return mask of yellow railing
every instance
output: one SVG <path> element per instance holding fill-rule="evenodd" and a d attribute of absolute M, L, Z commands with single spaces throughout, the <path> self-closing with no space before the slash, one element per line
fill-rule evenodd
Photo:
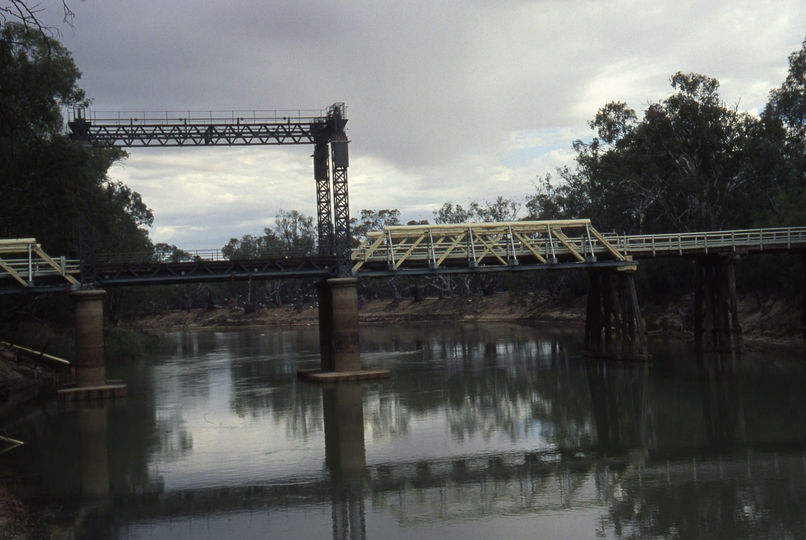
<path fill-rule="evenodd" d="M 79 262 L 75 260 L 69 260 L 64 257 L 55 260 L 47 255 L 33 237 L 24 239 L 18 239 L 0 240 L 0 279 L 11 279 L 24 287 L 33 287 L 38 279 L 45 278 L 50 279 L 59 276 L 72 285 L 79 285 L 79 281 L 72 276 L 80 274 Z"/>

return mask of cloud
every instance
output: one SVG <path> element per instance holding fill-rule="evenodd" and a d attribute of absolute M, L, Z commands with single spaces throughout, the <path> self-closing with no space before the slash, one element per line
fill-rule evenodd
<path fill-rule="evenodd" d="M 337 101 L 347 103 L 351 144 L 351 207 L 399 207 L 403 213 L 425 216 L 447 200 L 462 201 L 528 194 L 535 177 L 572 161 L 571 141 L 590 135 L 586 122 L 608 101 L 624 101 L 637 110 L 670 94 L 669 77 L 677 71 L 696 72 L 720 79 L 725 100 L 753 113 L 763 107 L 770 89 L 779 85 L 786 74 L 788 55 L 801 46 L 806 22 L 806 4 L 798 0 L 660 0 L 653 2 L 630 0 L 409 1 L 403 2 L 273 0 L 211 1 L 89 0 L 71 6 L 77 14 L 74 32 L 65 32 L 64 40 L 84 74 L 82 84 L 99 110 L 323 109 Z M 155 212 L 158 238 L 196 221 L 211 242 L 241 234 L 244 227 L 266 222 L 280 207 L 315 213 L 309 148 L 249 149 L 221 154 L 195 150 L 133 151 L 121 179 L 135 184 Z"/>

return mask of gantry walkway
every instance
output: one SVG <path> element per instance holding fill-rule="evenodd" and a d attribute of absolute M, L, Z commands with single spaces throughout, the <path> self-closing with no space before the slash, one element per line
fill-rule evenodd
<path fill-rule="evenodd" d="M 630 268 L 637 259 L 657 257 L 696 257 L 719 254 L 749 254 L 806 251 L 806 227 L 775 228 L 651 235 L 619 235 L 598 232 L 587 219 L 555 221 L 533 221 L 444 225 L 391 226 L 370 234 L 352 253 L 352 274 L 356 277 L 371 277 L 524 271 L 569 268 Z M 326 278 L 335 276 L 335 257 L 281 255 L 253 260 L 228 260 L 217 250 L 188 252 L 186 260 L 161 260 L 149 254 L 105 258 L 99 255 L 96 265 L 97 283 L 103 287 L 274 279 Z M 78 288 L 79 261 L 62 257 L 50 258 L 33 239 L 0 240 L 0 293 L 53 292 Z"/>

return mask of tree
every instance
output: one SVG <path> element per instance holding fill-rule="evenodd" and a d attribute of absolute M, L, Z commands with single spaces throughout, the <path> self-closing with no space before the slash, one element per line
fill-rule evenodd
<path fill-rule="evenodd" d="M 44 10 L 40 4 L 32 4 L 24 0 L 4 0 L 0 7 L 0 23 L 4 24 L 8 22 L 17 22 L 29 29 L 36 29 L 44 35 L 50 35 L 56 33 L 52 27 L 43 25 L 40 19 L 40 15 Z M 66 0 L 61 0 L 60 4 L 63 10 L 63 21 L 67 24 L 71 26 L 75 15 L 69 6 Z"/>
<path fill-rule="evenodd" d="M 153 259 L 157 261 L 174 263 L 179 262 L 191 261 L 192 257 L 191 254 L 181 249 L 176 246 L 165 243 L 158 243 L 154 245 L 153 255 Z"/>
<path fill-rule="evenodd" d="M 806 213 L 803 205 L 806 200 L 806 39 L 801 49 L 790 55 L 788 75 L 780 87 L 770 92 L 768 104 L 762 112 L 761 117 L 765 128 L 766 144 L 763 149 L 763 154 L 769 162 L 768 168 L 774 171 L 775 184 L 779 189 L 772 208 L 755 223 L 760 226 L 806 225 Z"/>
<path fill-rule="evenodd" d="M 265 229 L 265 236 L 269 237 L 273 235 L 278 239 L 286 255 L 304 256 L 311 255 L 316 247 L 316 229 L 313 223 L 313 218 L 305 215 L 295 210 L 287 211 L 280 209 L 276 215 L 273 230 Z"/>
<path fill-rule="evenodd" d="M 485 201 L 485 207 L 475 202 L 471 202 L 471 214 L 475 220 L 483 222 L 507 222 L 516 221 L 522 204 L 513 199 L 506 199 L 499 195 L 494 202 Z"/>
<path fill-rule="evenodd" d="M 382 209 L 378 210 L 366 209 L 361 209 L 361 215 L 360 222 L 351 227 L 351 231 L 354 238 L 359 243 L 365 239 L 368 232 L 382 231 L 385 226 L 392 226 L 401 225 L 400 216 L 400 211 L 397 209 Z"/>
<path fill-rule="evenodd" d="M 803 44 L 801 49 L 792 53 L 789 57 L 789 69 L 786 79 L 779 88 L 771 91 L 769 97 L 769 101 L 762 114 L 763 117 L 780 122 L 785 128 L 789 136 L 803 142 L 806 138 L 806 39 Z"/>
<path fill-rule="evenodd" d="M 462 206 L 458 204 L 454 206 L 452 202 L 447 202 L 442 205 L 442 207 L 434 212 L 434 222 L 437 224 L 449 224 L 466 223 L 471 221 L 473 216 L 472 211 L 465 210 Z"/>
<path fill-rule="evenodd" d="M 669 232 L 722 229 L 748 226 L 752 215 L 770 203 L 772 195 L 768 169 L 760 165 L 757 145 L 763 134 L 761 120 L 726 105 L 718 95 L 719 81 L 702 75 L 677 73 L 670 80 L 675 92 L 662 102 L 650 104 L 641 118 L 623 102 L 606 104 L 589 124 L 596 133 L 591 142 L 575 141 L 576 169 L 564 168 L 558 171 L 563 183 L 555 187 L 547 176 L 542 180 L 538 193 L 527 202 L 532 218 L 595 218 L 597 228 L 631 232 Z"/>
<path fill-rule="evenodd" d="M 0 28 L 0 179 L 0 238 L 35 237 L 48 252 L 58 255 L 77 251 L 75 229 L 78 214 L 86 211 L 77 194 L 86 193 L 92 208 L 96 250 L 143 251 L 152 249 L 146 230 L 154 218 L 140 196 L 119 182 L 113 182 L 106 174 L 112 164 L 124 158 L 126 154 L 119 149 L 91 149 L 71 141 L 63 131 L 62 108 L 89 104 L 85 94 L 77 84 L 80 74 L 69 52 L 57 40 L 17 22 L 4 22 Z"/>
<path fill-rule="evenodd" d="M 37 7 L 24 11 L 30 4 L 15 1 L 0 6 L 0 238 L 36 238 L 45 251 L 55 256 L 64 255 L 77 256 L 77 220 L 90 207 L 96 252 L 152 252 L 147 230 L 154 218 L 139 194 L 108 177 L 107 173 L 111 165 L 127 156 L 120 149 L 91 149 L 73 141 L 64 133 L 62 111 L 66 107 L 85 106 L 90 102 L 78 83 L 81 74 L 68 51 L 36 20 Z M 38 300 L 30 300 L 24 307 L 15 307 L 15 320 L 21 312 L 30 312 L 39 318 L 64 323 L 66 319 L 59 320 L 59 313 L 67 313 L 67 303 L 58 297 L 51 296 Z M 144 296 L 113 291 L 107 297 L 107 311 L 113 316 L 121 312 L 122 297 L 128 296 L 126 303 L 132 303 Z M 19 11 L 9 13 L 9 5 Z"/>
<path fill-rule="evenodd" d="M 467 210 L 459 204 L 455 205 L 451 202 L 446 202 L 437 210 L 433 212 L 435 224 L 453 224 L 479 222 L 500 222 L 515 221 L 522 205 L 516 199 L 507 199 L 499 195 L 494 202 L 485 201 L 484 205 L 472 200 Z"/>

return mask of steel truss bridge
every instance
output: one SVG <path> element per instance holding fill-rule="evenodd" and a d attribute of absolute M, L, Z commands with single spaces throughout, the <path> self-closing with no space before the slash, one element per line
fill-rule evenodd
<path fill-rule="evenodd" d="M 556 221 L 403 226 L 387 227 L 382 231 L 369 233 L 364 241 L 350 253 L 350 276 L 363 277 L 418 276 L 559 269 L 612 268 L 633 269 L 637 259 L 657 257 L 699 257 L 718 254 L 733 255 L 806 251 L 806 227 L 777 228 L 652 235 L 625 235 L 603 234 L 593 228 L 588 219 Z M 276 279 L 325 278 L 338 276 L 336 256 L 284 255 L 253 260 L 227 260 L 217 251 L 190 252 L 186 260 L 175 261 L 155 259 L 150 254 L 103 258 L 98 256 L 93 281 L 103 287 Z M 51 292 L 78 289 L 81 270 L 80 260 L 48 257 L 34 239 L 0 240 L 0 293 Z"/>
<path fill-rule="evenodd" d="M 93 147 L 191 147 L 307 144 L 314 145 L 313 159 L 317 201 L 318 244 L 320 257 L 335 257 L 335 275 L 346 276 L 350 274 L 350 225 L 347 172 L 349 164 L 348 140 L 345 131 L 346 120 L 344 103 L 335 103 L 325 110 L 313 111 L 261 111 L 157 113 L 153 112 L 134 113 L 74 111 L 68 124 L 75 140 Z M 79 253 L 82 269 L 81 276 L 83 288 L 93 288 L 98 284 L 92 280 L 96 277 L 91 221 L 85 217 L 79 222 Z M 78 193 L 80 197 L 88 208 L 88 193 Z"/>

